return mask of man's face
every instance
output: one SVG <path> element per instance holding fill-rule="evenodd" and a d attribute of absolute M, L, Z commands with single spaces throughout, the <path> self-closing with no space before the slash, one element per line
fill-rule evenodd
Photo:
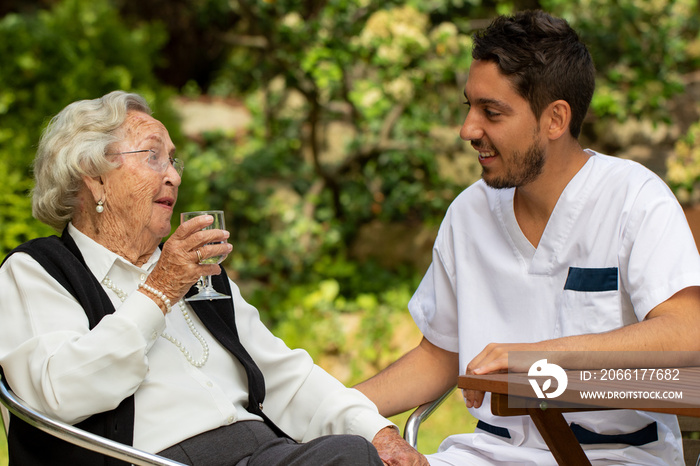
<path fill-rule="evenodd" d="M 527 101 L 516 92 L 507 78 L 501 74 L 496 64 L 490 61 L 474 60 L 471 66 L 468 80 L 465 89 L 465 96 L 470 109 L 460 132 L 460 137 L 464 140 L 470 141 L 475 150 L 479 151 L 479 161 L 482 166 L 482 177 L 487 184 L 494 188 L 503 188 L 520 187 L 532 182 L 542 173 L 546 159 L 545 148 L 540 135 L 540 126 Z"/>

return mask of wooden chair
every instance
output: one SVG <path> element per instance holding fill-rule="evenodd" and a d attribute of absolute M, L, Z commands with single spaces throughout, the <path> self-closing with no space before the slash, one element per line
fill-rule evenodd
<path fill-rule="evenodd" d="M 17 418 L 51 435 L 86 449 L 139 466 L 184 466 L 183 464 L 169 459 L 145 452 L 141 450 L 101 437 L 68 424 L 54 420 L 25 405 L 11 390 L 4 379 L 0 377 L 0 401 L 4 407 L 2 411 L 6 432 L 9 427 L 9 412 Z"/>
<path fill-rule="evenodd" d="M 687 416 L 678 416 L 678 420 L 683 438 L 683 447 L 685 462 L 686 466 L 700 466 L 700 418 Z M 454 390 L 454 388 L 442 395 L 439 399 L 422 405 L 415 409 L 406 422 L 404 429 L 404 439 L 415 449 L 417 445 L 418 433 L 421 423 L 425 421 L 445 400 Z"/>

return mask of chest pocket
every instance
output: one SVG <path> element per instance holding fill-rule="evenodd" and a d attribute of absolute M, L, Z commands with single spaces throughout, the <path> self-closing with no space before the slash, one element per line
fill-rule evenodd
<path fill-rule="evenodd" d="M 563 290 L 569 290 L 583 292 L 595 292 L 618 291 L 618 267 L 600 268 L 586 268 L 570 267 L 565 285 Z"/>
<path fill-rule="evenodd" d="M 559 330 L 562 336 L 599 332 L 615 329 L 623 325 L 623 321 L 619 288 L 618 267 L 598 268 L 586 268 L 570 267 L 562 295 L 559 319 Z"/>

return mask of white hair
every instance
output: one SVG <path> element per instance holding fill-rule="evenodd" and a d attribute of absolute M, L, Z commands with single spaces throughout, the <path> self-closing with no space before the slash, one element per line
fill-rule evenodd
<path fill-rule="evenodd" d="M 101 176 L 116 167 L 105 156 L 108 146 L 118 140 L 117 131 L 125 121 L 128 111 L 139 111 L 151 115 L 151 109 L 143 97 L 137 94 L 114 91 L 98 99 L 78 101 L 70 104 L 52 118 L 42 134 L 34 162 L 35 186 L 32 193 L 32 212 L 34 217 L 61 232 L 73 216 L 83 176 L 94 177 Z"/>

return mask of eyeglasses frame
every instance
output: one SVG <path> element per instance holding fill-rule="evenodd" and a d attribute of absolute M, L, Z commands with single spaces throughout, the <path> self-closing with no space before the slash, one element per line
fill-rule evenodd
<path fill-rule="evenodd" d="M 180 177 L 184 171 L 184 164 L 181 159 L 177 158 L 169 157 L 169 164 L 175 169 Z M 141 149 L 143 150 L 126 151 L 117 153 L 105 154 L 107 156 L 111 156 L 131 154 L 149 152 L 156 154 L 156 151 L 152 149 Z M 154 169 L 151 165 L 147 163 L 148 167 L 159 173 L 164 173 L 167 169 L 167 165 L 162 165 L 163 169 L 159 170 Z"/>

